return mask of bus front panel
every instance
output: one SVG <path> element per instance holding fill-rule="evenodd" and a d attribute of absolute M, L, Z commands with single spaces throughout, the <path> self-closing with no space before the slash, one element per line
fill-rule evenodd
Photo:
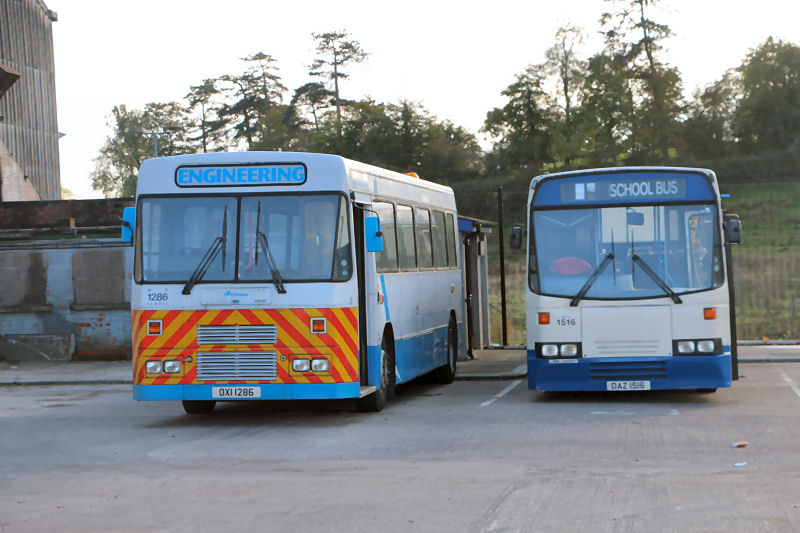
<path fill-rule="evenodd" d="M 141 400 L 188 399 L 194 400 L 307 399 L 359 397 L 358 354 L 358 310 L 354 307 L 336 308 L 185 310 L 154 310 L 133 312 L 134 397 Z"/>

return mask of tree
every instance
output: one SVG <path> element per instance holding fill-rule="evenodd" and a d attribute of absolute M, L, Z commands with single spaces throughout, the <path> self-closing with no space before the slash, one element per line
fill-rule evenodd
<path fill-rule="evenodd" d="M 489 112 L 482 129 L 496 140 L 492 152 L 495 169 L 526 168 L 530 167 L 538 170 L 542 164 L 552 161 L 552 130 L 554 101 L 544 90 L 543 85 L 546 75 L 543 65 L 532 65 L 516 76 L 516 81 L 506 88 L 501 94 L 509 99 L 503 108 L 496 108 Z"/>
<path fill-rule="evenodd" d="M 309 82 L 296 89 L 292 98 L 290 105 L 298 117 L 306 117 L 310 116 L 312 120 L 311 123 L 314 129 L 318 129 L 326 109 L 328 109 L 333 100 L 334 93 L 326 88 L 323 83 L 317 82 Z M 308 123 L 307 119 L 301 118 L 301 121 Z"/>
<path fill-rule="evenodd" d="M 679 119 L 682 112 L 682 84 L 678 69 L 664 65 L 657 57 L 661 47 L 660 42 L 673 35 L 670 28 L 649 18 L 649 10 L 657 4 L 659 0 L 605 0 L 620 6 L 617 11 L 602 14 L 601 20 L 606 40 L 606 53 L 614 57 L 623 59 L 632 82 L 631 87 L 635 105 L 632 124 L 631 151 L 631 162 L 644 162 L 661 161 L 668 158 L 669 150 L 674 144 Z"/>
<path fill-rule="evenodd" d="M 770 38 L 748 54 L 744 62 L 737 70 L 741 74 L 742 94 L 734 120 L 734 130 L 744 153 L 754 153 L 770 150 L 784 150 L 794 142 L 800 141 L 800 46 Z"/>
<path fill-rule="evenodd" d="M 692 101 L 687 105 L 687 117 L 681 127 L 681 151 L 697 159 L 720 158 L 730 154 L 734 145 L 733 122 L 737 103 L 741 97 L 741 79 L 736 70 L 729 70 L 721 79 L 702 90 L 696 90 Z"/>
<path fill-rule="evenodd" d="M 342 100 L 340 94 L 339 80 L 350 77 L 342 70 L 347 65 L 353 63 L 362 63 L 368 55 L 361 47 L 358 41 L 349 39 L 349 34 L 345 31 L 340 32 L 316 33 L 311 34 L 317 42 L 317 58 L 313 61 L 309 75 L 321 77 L 333 85 L 333 92 L 338 128 L 341 135 L 341 125 L 342 117 L 341 110 Z"/>
<path fill-rule="evenodd" d="M 192 86 L 186 97 L 189 112 L 199 112 L 199 122 L 192 129 L 196 134 L 188 136 L 190 142 L 199 142 L 204 153 L 222 138 L 225 122 L 218 117 L 220 107 L 213 100 L 220 92 L 217 86 L 217 79 L 205 79 L 201 85 Z"/>
<path fill-rule="evenodd" d="M 599 52 L 588 60 L 587 74 L 583 86 L 582 104 L 579 111 L 584 143 L 582 154 L 590 166 L 615 165 L 621 162 L 620 156 L 627 152 L 632 133 L 633 125 L 632 117 L 634 108 L 633 95 L 624 58 Z"/>
<path fill-rule="evenodd" d="M 240 75 L 224 75 L 219 78 L 225 85 L 222 90 L 233 103 L 223 103 L 218 113 L 232 131 L 235 140 L 246 140 L 249 149 L 253 142 L 259 127 L 259 122 L 269 111 L 272 106 L 280 104 L 286 88 L 282 85 L 280 76 L 276 73 L 278 69 L 274 64 L 276 60 L 269 55 L 259 52 L 253 55 L 241 59 L 250 65 L 245 72 Z"/>
<path fill-rule="evenodd" d="M 257 136 L 251 145 L 250 150 L 285 151 L 301 151 L 303 147 L 304 137 L 294 108 L 287 105 L 274 105 L 260 118 Z"/>
<path fill-rule="evenodd" d="M 565 166 L 569 167 L 573 159 L 579 155 L 581 141 L 578 134 L 575 113 L 575 109 L 580 106 L 581 86 L 586 75 L 586 62 L 581 60 L 577 56 L 576 48 L 583 42 L 582 30 L 572 25 L 564 25 L 556 31 L 555 44 L 546 51 L 545 55 L 547 60 L 544 65 L 548 75 L 555 76 L 557 80 L 558 94 L 557 101 L 563 115 L 563 119 L 554 125 L 554 138 L 553 147 L 556 157 L 564 160 Z"/>
<path fill-rule="evenodd" d="M 90 174 L 93 189 L 100 191 L 107 197 L 131 196 L 135 194 L 138 169 L 144 161 L 152 157 L 154 142 L 152 135 L 158 135 L 158 155 L 174 155 L 193 151 L 186 141 L 187 122 L 184 109 L 176 102 L 146 104 L 144 110 L 128 110 L 124 104 L 113 108 L 108 124 L 113 130 L 112 136 L 108 137 L 95 161 L 95 170 Z"/>

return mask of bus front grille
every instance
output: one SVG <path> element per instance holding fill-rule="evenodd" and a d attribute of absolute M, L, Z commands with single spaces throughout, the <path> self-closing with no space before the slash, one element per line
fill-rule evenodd
<path fill-rule="evenodd" d="M 594 352 L 590 355 L 603 356 L 646 356 L 669 355 L 665 353 L 659 353 L 663 350 L 658 340 L 626 340 L 604 341 L 598 340 L 593 343 Z"/>
<path fill-rule="evenodd" d="M 646 380 L 665 379 L 667 375 L 666 362 L 662 361 L 644 361 L 640 362 L 589 362 L 590 376 L 592 380 L 601 381 L 634 380 Z"/>
<path fill-rule="evenodd" d="M 196 381 L 254 380 L 277 380 L 277 358 L 275 352 L 226 352 L 218 353 L 197 353 Z"/>
<path fill-rule="evenodd" d="M 222 326 L 197 326 L 197 345 L 251 344 L 275 344 L 277 341 L 277 325 L 224 325 Z"/>

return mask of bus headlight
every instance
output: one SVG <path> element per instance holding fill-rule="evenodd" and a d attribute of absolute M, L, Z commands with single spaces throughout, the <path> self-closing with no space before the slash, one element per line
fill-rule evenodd
<path fill-rule="evenodd" d="M 582 348 L 580 342 L 568 342 L 564 343 L 535 343 L 534 350 L 538 358 L 553 358 L 557 357 L 570 358 L 578 358 L 582 357 Z"/>
<path fill-rule="evenodd" d="M 558 345 L 554 344 L 543 344 L 540 349 L 540 353 L 542 357 L 554 357 L 558 356 L 559 350 Z"/>
<path fill-rule="evenodd" d="M 312 371 L 321 373 L 328 372 L 329 368 L 329 361 L 326 359 L 313 359 L 311 362 L 311 367 Z"/>
<path fill-rule="evenodd" d="M 712 340 L 701 340 L 697 342 L 697 351 L 703 353 L 713 353 L 715 350 L 715 342 Z"/>
<path fill-rule="evenodd" d="M 677 344 L 677 349 L 678 353 L 683 354 L 690 354 L 695 352 L 695 342 L 686 340 L 684 341 L 679 341 Z"/>
<path fill-rule="evenodd" d="M 163 369 L 165 373 L 175 374 L 180 372 L 182 367 L 181 361 L 177 360 L 168 360 L 164 362 Z"/>
<path fill-rule="evenodd" d="M 576 344 L 562 344 L 560 348 L 560 355 L 567 357 L 573 357 L 578 355 L 578 348 Z"/>
<path fill-rule="evenodd" d="M 293 371 L 298 372 L 308 372 L 310 368 L 310 359 L 305 359 L 300 358 L 292 360 L 292 367 Z"/>
<path fill-rule="evenodd" d="M 714 339 L 697 339 L 673 340 L 673 355 L 718 355 L 723 354 L 722 338 L 716 338 Z"/>
<path fill-rule="evenodd" d="M 163 363 L 159 360 L 148 360 L 145 365 L 145 369 L 146 373 L 151 374 L 158 374 L 162 373 L 163 369 Z"/>

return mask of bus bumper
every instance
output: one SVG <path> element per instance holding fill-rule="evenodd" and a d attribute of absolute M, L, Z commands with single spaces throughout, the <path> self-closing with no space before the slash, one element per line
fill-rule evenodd
<path fill-rule="evenodd" d="M 133 385 L 133 399 L 143 401 L 174 400 L 214 400 L 221 401 L 258 400 L 335 399 L 360 398 L 360 385 L 357 381 L 351 383 L 293 384 L 201 385 L 197 384 L 183 385 L 179 384 L 171 385 Z M 260 396 L 251 398 L 214 398 L 212 388 L 217 387 L 238 387 L 236 386 L 256 387 L 260 389 Z"/>
<path fill-rule="evenodd" d="M 544 359 L 536 358 L 534 350 L 527 350 L 528 376 L 528 389 L 539 391 L 582 391 L 645 390 L 712 389 L 731 386 L 732 372 L 730 346 L 724 346 L 722 355 L 700 356 L 635 357 L 599 357 L 572 359 Z"/>

